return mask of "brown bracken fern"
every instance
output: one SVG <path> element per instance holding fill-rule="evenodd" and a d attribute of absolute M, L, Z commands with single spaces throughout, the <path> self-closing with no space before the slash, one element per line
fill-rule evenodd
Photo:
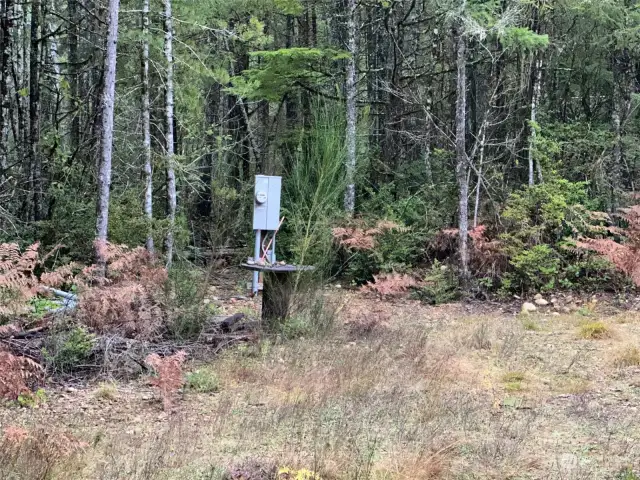
<path fill-rule="evenodd" d="M 393 231 L 407 231 L 408 229 L 394 222 L 387 220 L 379 220 L 374 227 L 368 228 L 359 220 L 352 226 L 332 228 L 333 239 L 341 246 L 351 250 L 373 250 L 376 246 L 376 237 L 386 232 Z"/>
<path fill-rule="evenodd" d="M 620 209 L 618 215 L 628 226 L 624 229 L 620 229 L 616 227 L 607 227 L 606 233 L 621 235 L 622 239 L 622 244 L 610 238 L 581 238 L 576 244 L 578 248 L 585 250 L 594 251 L 607 259 L 619 270 L 625 274 L 633 281 L 636 286 L 640 286 L 640 206 L 635 206 L 625 209 Z"/>
<path fill-rule="evenodd" d="M 39 278 L 36 274 L 36 269 L 42 266 L 49 256 L 61 246 L 56 246 L 52 251 L 41 257 L 39 253 L 39 243 L 34 243 L 21 252 L 18 244 L 0 244 L 0 317 L 5 317 L 23 314 L 28 311 L 28 301 L 38 293 L 38 289 L 42 286 L 57 287 L 69 281 L 73 276 L 72 265 L 67 265 L 53 271 L 44 273 Z"/>
<path fill-rule="evenodd" d="M 410 288 L 418 286 L 418 282 L 412 276 L 405 274 L 398 274 L 400 273 L 389 273 L 374 275 L 374 282 L 369 282 L 361 287 L 361 290 L 375 293 L 381 296 L 393 296 L 402 294 L 408 291 Z"/>
<path fill-rule="evenodd" d="M 30 391 L 29 386 L 42 380 L 43 374 L 43 368 L 36 362 L 26 357 L 16 356 L 9 352 L 4 351 L 0 351 L 0 398 L 15 400 L 21 395 Z"/>
<path fill-rule="evenodd" d="M 122 334 L 128 337 L 148 339 L 158 334 L 163 322 L 162 296 L 167 276 L 167 270 L 157 263 L 144 248 L 131 249 L 125 246 L 111 244 L 103 242 L 99 246 L 107 262 L 106 277 L 99 276 L 95 265 L 89 266 L 76 278 L 80 291 L 80 299 L 78 313 L 79 319 L 87 326 L 99 332 L 109 332 Z"/>
<path fill-rule="evenodd" d="M 172 355 L 164 357 L 160 357 L 157 353 L 146 356 L 145 362 L 156 371 L 157 377 L 151 379 L 151 384 L 158 389 L 162 397 L 164 410 L 168 412 L 172 410 L 177 392 L 182 387 L 184 380 L 182 366 L 187 356 L 186 352 L 182 351 L 178 351 Z"/>

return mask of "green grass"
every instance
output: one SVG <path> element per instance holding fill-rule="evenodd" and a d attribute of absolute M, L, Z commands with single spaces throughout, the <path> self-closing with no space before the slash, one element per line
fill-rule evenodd
<path fill-rule="evenodd" d="M 507 391 L 518 391 L 522 390 L 522 382 L 527 378 L 523 372 L 516 371 L 508 372 L 503 375 L 501 379 Z"/>
<path fill-rule="evenodd" d="M 219 391 L 220 387 L 219 379 L 216 373 L 209 367 L 203 367 L 187 374 L 186 376 L 185 387 L 187 391 L 199 393 L 214 393 Z"/>
<path fill-rule="evenodd" d="M 534 320 L 530 318 L 523 318 L 522 321 L 522 325 L 525 330 L 530 331 L 540 331 L 541 329 L 537 322 Z"/>
<path fill-rule="evenodd" d="M 601 339 L 610 337 L 610 329 L 604 322 L 600 321 L 595 321 L 591 322 L 586 322 L 581 325 L 579 330 L 579 334 L 582 338 L 587 339 Z"/>

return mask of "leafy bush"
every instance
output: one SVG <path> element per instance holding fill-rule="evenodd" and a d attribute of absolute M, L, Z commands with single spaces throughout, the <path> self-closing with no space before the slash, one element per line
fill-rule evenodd
<path fill-rule="evenodd" d="M 461 293 L 458 278 L 453 269 L 435 260 L 429 271 L 424 278 L 422 285 L 416 292 L 418 298 L 432 305 L 437 305 L 451 302 L 459 299 Z"/>
<path fill-rule="evenodd" d="M 587 197 L 585 181 L 573 183 L 563 179 L 551 178 L 546 183 L 526 188 L 509 196 L 502 216 L 506 229 L 500 236 L 501 250 L 509 259 L 509 271 L 503 275 L 501 282 L 501 293 L 551 290 L 558 287 L 577 289 L 624 288 L 624 282 L 620 276 L 615 274 L 610 265 L 594 256 L 581 254 L 576 246 L 576 239 L 601 228 L 602 214 L 590 211 L 591 204 Z"/>
<path fill-rule="evenodd" d="M 70 330 L 64 330 L 54 333 L 47 337 L 42 353 L 48 368 L 52 369 L 53 371 L 66 373 L 71 371 L 78 366 L 84 363 L 90 356 L 94 343 L 95 336 L 89 333 L 83 327 L 77 327 Z"/>
<path fill-rule="evenodd" d="M 169 334 L 178 339 L 189 339 L 196 338 L 201 332 L 209 312 L 205 308 L 203 302 L 206 292 L 206 276 L 204 271 L 187 262 L 176 262 L 169 272 L 168 289 L 170 293 L 169 305 L 170 317 L 168 322 Z"/>
<path fill-rule="evenodd" d="M 512 282 L 511 285 L 517 285 L 523 290 L 527 291 L 531 290 L 542 291 L 552 290 L 556 286 L 556 282 L 560 269 L 560 259 L 557 253 L 548 245 L 536 245 L 531 248 L 523 249 L 511 258 L 510 263 L 513 267 L 514 271 L 506 276 Z"/>
<path fill-rule="evenodd" d="M 521 248 L 541 244 L 554 244 L 579 229 L 589 204 L 585 188 L 587 183 L 583 182 L 573 183 L 563 179 L 550 179 L 545 183 L 529 187 L 511 194 L 507 200 L 505 208 L 502 213 L 502 217 L 506 224 L 507 230 L 502 239 L 506 248 Z"/>

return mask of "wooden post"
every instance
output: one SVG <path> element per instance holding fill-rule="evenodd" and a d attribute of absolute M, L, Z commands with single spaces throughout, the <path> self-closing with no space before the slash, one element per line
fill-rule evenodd
<path fill-rule="evenodd" d="M 274 326 L 285 320 L 288 315 L 293 289 L 293 276 L 291 272 L 272 272 L 266 271 L 264 275 L 262 306 L 262 321 L 269 326 Z"/>

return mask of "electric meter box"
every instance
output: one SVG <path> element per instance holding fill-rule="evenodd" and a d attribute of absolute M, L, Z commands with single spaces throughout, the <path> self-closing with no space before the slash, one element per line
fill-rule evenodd
<path fill-rule="evenodd" d="M 273 231 L 277 230 L 280 222 L 281 184 L 281 177 L 277 176 L 269 176 L 257 175 L 255 178 L 254 203 L 253 230 L 269 230 Z"/>

